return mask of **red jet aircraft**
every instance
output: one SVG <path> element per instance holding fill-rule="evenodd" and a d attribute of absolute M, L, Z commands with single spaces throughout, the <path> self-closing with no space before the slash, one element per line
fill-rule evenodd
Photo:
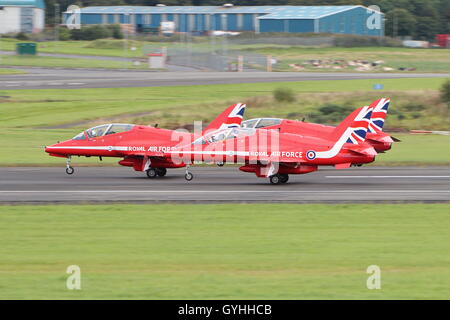
<path fill-rule="evenodd" d="M 373 106 L 366 106 L 356 110 L 349 116 L 325 138 L 323 134 L 319 137 L 296 134 L 275 129 L 237 128 L 224 129 L 209 133 L 199 138 L 192 143 L 164 152 L 166 158 L 178 163 L 184 163 L 188 164 L 185 177 L 187 181 L 192 180 L 193 176 L 189 171 L 189 164 L 194 162 L 221 163 L 245 163 L 240 167 L 241 171 L 254 173 L 259 177 L 269 177 L 271 184 L 287 183 L 290 174 L 303 174 L 316 171 L 320 165 L 333 166 L 337 169 L 347 168 L 353 165 L 360 165 L 373 162 L 377 153 L 371 144 L 365 142 L 366 136 L 371 120 Z"/>
<path fill-rule="evenodd" d="M 117 124 L 113 123 L 97 126 L 82 132 L 72 139 L 46 147 L 45 151 L 51 156 L 67 158 L 66 173 L 70 175 L 74 173 L 74 169 L 71 165 L 71 156 L 100 157 L 119 157 L 124 158 L 118 163 L 124 166 L 132 167 L 137 171 L 145 171 L 148 177 L 165 176 L 168 168 L 177 168 L 184 167 L 185 163 L 175 163 L 169 158 L 164 156 L 164 152 L 174 149 L 181 141 L 193 141 L 196 137 L 190 133 L 164 129 L 142 125 L 124 124 Z M 246 105 L 238 103 L 229 107 L 206 128 L 208 132 L 235 127 L 240 127 Z"/>
<path fill-rule="evenodd" d="M 242 127 L 247 128 L 254 128 L 277 129 L 284 133 L 291 133 L 318 137 L 326 139 L 330 136 L 335 129 L 335 127 L 325 125 L 285 119 L 271 118 L 258 118 L 256 119 L 250 119 L 242 122 Z M 391 149 L 392 143 L 400 140 L 390 136 L 382 131 L 388 110 L 390 99 L 383 98 L 375 101 L 369 106 L 373 108 L 373 111 L 366 138 L 366 142 L 373 146 L 378 153 L 384 152 Z"/>

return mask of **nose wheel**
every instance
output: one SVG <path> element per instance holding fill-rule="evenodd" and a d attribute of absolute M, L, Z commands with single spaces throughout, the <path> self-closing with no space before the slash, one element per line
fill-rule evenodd
<path fill-rule="evenodd" d="M 189 167 L 189 165 L 186 167 L 185 180 L 189 181 L 193 180 L 193 176 L 194 177 L 192 173 L 189 170 L 190 165 Z"/>
<path fill-rule="evenodd" d="M 71 175 L 74 173 L 74 169 L 71 165 L 71 157 L 69 156 L 66 161 L 66 174 Z"/>
<path fill-rule="evenodd" d="M 74 168 L 70 166 L 66 167 L 66 170 L 65 170 L 68 175 L 72 175 L 74 172 Z"/>

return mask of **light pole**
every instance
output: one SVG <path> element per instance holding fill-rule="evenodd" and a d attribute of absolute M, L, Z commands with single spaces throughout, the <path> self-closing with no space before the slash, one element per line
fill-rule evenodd
<path fill-rule="evenodd" d="M 55 41 L 58 41 L 59 39 L 59 24 L 60 8 L 59 3 L 55 3 L 55 10 L 54 25 L 55 31 L 54 29 L 55 35 Z"/>
<path fill-rule="evenodd" d="M 128 67 L 127 60 L 128 42 L 128 34 L 129 22 L 129 18 L 130 14 L 129 13 L 125 13 L 124 16 L 124 26 L 125 24 L 124 33 L 124 61 L 125 69 L 129 68 Z"/>
<path fill-rule="evenodd" d="M 227 70 L 229 67 L 228 57 L 227 38 L 227 15 L 225 14 L 221 14 L 222 22 L 222 28 L 224 32 L 222 44 L 222 53 L 225 59 Z"/>

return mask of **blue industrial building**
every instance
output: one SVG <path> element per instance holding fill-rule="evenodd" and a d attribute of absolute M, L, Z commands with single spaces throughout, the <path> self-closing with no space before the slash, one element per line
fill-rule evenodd
<path fill-rule="evenodd" d="M 87 7 L 81 9 L 81 24 L 132 24 L 139 28 L 159 28 L 163 21 L 173 21 L 177 32 L 188 32 L 200 34 L 215 30 L 230 31 L 279 32 L 302 33 L 334 33 L 379 36 L 384 36 L 384 14 L 359 5 L 353 6 L 115 6 Z M 379 21 L 379 23 L 368 23 L 368 21 Z"/>

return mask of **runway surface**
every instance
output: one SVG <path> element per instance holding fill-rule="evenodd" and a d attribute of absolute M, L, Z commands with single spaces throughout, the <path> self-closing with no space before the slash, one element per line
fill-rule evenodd
<path fill-rule="evenodd" d="M 246 83 L 292 81 L 323 80 L 381 79 L 406 78 L 425 78 L 450 77 L 450 74 L 390 73 L 343 73 L 339 72 L 331 73 L 305 72 L 298 73 L 290 72 L 245 72 L 241 73 L 231 72 L 163 72 L 120 70 L 61 69 L 31 68 L 15 67 L 15 69 L 25 70 L 28 74 L 0 75 L 0 90 L 38 89 L 97 88 L 140 87 L 219 84 Z"/>
<path fill-rule="evenodd" d="M 194 180 L 190 182 L 184 181 L 184 169 L 169 170 L 167 177 L 150 179 L 143 173 L 134 171 L 130 168 L 118 167 L 84 167 L 76 168 L 75 174 L 71 176 L 65 174 L 63 165 L 59 168 L 0 168 L 0 203 L 74 203 L 91 202 L 100 203 L 127 202 L 147 203 L 162 202 L 222 203 L 247 202 L 313 203 L 406 202 L 450 202 L 450 169 L 446 167 L 399 167 L 385 168 L 379 167 L 355 168 L 343 170 L 325 169 L 306 175 L 291 175 L 288 183 L 284 185 L 270 185 L 267 179 L 256 178 L 253 174 L 240 172 L 236 167 L 194 167 L 190 169 L 194 176 Z"/>

